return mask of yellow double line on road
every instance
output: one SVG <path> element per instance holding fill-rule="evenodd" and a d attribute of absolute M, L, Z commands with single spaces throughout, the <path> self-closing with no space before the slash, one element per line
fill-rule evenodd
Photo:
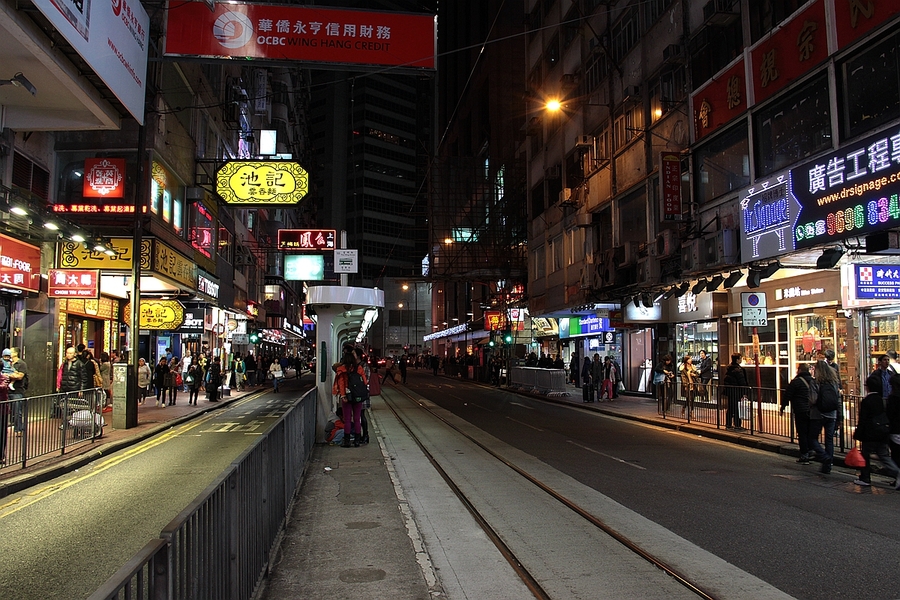
<path fill-rule="evenodd" d="M 218 411 L 207 414 L 175 427 L 106 459 L 99 462 L 91 471 L 60 483 L 53 484 L 27 492 L 25 496 L 20 497 L 0 506 L 0 519 L 7 517 L 39 501 L 75 485 L 124 462 L 129 459 L 156 447 L 176 437 L 192 430 L 219 416 Z M 236 405 L 245 401 L 241 399 Z"/>

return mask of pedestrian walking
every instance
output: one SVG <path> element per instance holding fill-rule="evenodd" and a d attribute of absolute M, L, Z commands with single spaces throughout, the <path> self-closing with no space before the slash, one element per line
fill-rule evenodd
<path fill-rule="evenodd" d="M 156 392 L 156 406 L 165 408 L 167 404 L 166 395 L 167 387 L 169 383 L 169 375 L 170 371 L 166 357 L 164 356 L 159 359 L 159 363 L 155 366 L 153 377 L 153 382 Z"/>
<path fill-rule="evenodd" d="M 894 489 L 900 489 L 900 470 L 891 457 L 890 450 L 888 443 L 890 428 L 890 423 L 887 415 L 885 402 L 883 396 L 883 384 L 881 374 L 877 370 L 866 379 L 866 385 L 868 393 L 859 404 L 857 427 L 854 432 L 854 439 L 861 442 L 861 452 L 866 463 L 854 483 L 865 488 L 871 486 L 871 453 L 875 453 L 884 467 L 895 477 Z M 887 366 L 881 370 L 890 370 Z"/>
<path fill-rule="evenodd" d="M 205 376 L 206 390 L 207 390 L 210 402 L 217 402 L 219 399 L 219 389 L 222 383 L 222 374 L 220 357 L 216 356 L 209 365 Z"/>
<path fill-rule="evenodd" d="M 745 371 L 741 364 L 742 358 L 741 353 L 733 353 L 723 381 L 723 388 L 726 401 L 726 429 L 742 429 L 742 421 L 740 415 L 740 403 L 745 396 L 749 397 L 749 381 Z"/>
<path fill-rule="evenodd" d="M 591 373 L 592 373 L 592 363 L 589 357 L 585 356 L 581 369 L 580 375 L 583 385 L 582 390 L 584 403 L 589 403 L 594 401 L 594 386 Z"/>
<path fill-rule="evenodd" d="M 28 421 L 27 408 L 27 403 L 25 400 L 25 393 L 29 385 L 28 376 L 28 367 L 24 360 L 20 359 L 18 349 L 13 346 L 10 350 L 10 362 L 13 369 L 13 373 L 9 375 L 10 381 L 8 396 L 10 400 L 19 400 L 12 405 L 13 415 L 13 424 L 14 434 L 18 436 L 23 435 Z"/>
<path fill-rule="evenodd" d="M 144 404 L 146 398 L 149 392 L 149 388 L 151 384 L 153 372 L 152 371 L 144 358 L 139 358 L 139 362 L 137 374 L 139 393 L 139 404 Z"/>
<path fill-rule="evenodd" d="M 185 378 L 185 383 L 188 387 L 189 397 L 189 405 L 194 404 L 196 407 L 200 389 L 203 387 L 204 381 L 204 375 L 203 368 L 196 362 L 192 362 Z"/>
<path fill-rule="evenodd" d="M 284 378 L 284 372 L 279 361 L 275 360 L 271 364 L 269 368 L 269 376 L 272 381 L 273 385 L 273 391 L 277 393 L 279 390 L 279 385 L 280 381 Z"/>
<path fill-rule="evenodd" d="M 821 472 L 826 474 L 831 472 L 834 450 L 834 436 L 837 414 L 841 407 L 840 394 L 837 374 L 831 366 L 824 360 L 818 360 L 815 366 L 814 378 L 817 388 L 817 401 L 810 409 L 810 426 L 809 439 L 810 451 L 815 453 L 816 459 L 822 463 Z M 823 429 L 825 432 L 824 447 L 819 443 L 819 438 Z"/>
<path fill-rule="evenodd" d="M 799 363 L 797 369 L 797 375 L 790 383 L 787 389 L 782 395 L 780 410 L 783 414 L 786 407 L 790 405 L 797 435 L 800 454 L 797 463 L 809 465 L 814 454 L 809 443 L 810 421 L 810 398 L 812 394 L 818 394 L 818 386 L 811 376 L 808 363 Z"/>

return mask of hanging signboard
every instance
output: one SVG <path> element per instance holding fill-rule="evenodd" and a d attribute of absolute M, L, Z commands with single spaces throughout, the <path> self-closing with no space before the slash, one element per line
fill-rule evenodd
<path fill-rule="evenodd" d="M 308 229 L 279 229 L 277 233 L 277 245 L 279 250 L 286 251 L 322 251 L 335 249 L 336 230 Z"/>
<path fill-rule="evenodd" d="M 216 177 L 216 191 L 227 205 L 273 205 L 296 204 L 308 193 L 309 175 L 298 163 L 278 161 L 229 161 L 218 170 Z"/>
<path fill-rule="evenodd" d="M 216 3 L 212 9 L 202 2 L 170 2 L 165 13 L 166 23 L 165 52 L 167 56 L 200 56 L 226 59 L 247 58 L 331 64 L 391 66 L 419 69 L 435 68 L 437 21 L 434 15 L 383 11 L 375 12 L 280 4 Z"/>
<path fill-rule="evenodd" d="M 48 296 L 52 298 L 99 298 L 99 270 L 92 270 L 50 269 L 48 273 Z"/>

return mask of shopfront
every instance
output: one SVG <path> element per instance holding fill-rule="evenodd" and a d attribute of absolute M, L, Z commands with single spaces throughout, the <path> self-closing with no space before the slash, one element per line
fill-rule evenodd
<path fill-rule="evenodd" d="M 652 370 L 655 363 L 665 352 L 660 353 L 657 349 L 657 342 L 666 342 L 667 340 L 657 340 L 654 326 L 662 321 L 662 305 L 656 303 L 650 308 L 643 306 L 635 306 L 633 302 L 629 302 L 622 309 L 623 340 L 624 358 L 622 365 L 626 390 L 641 393 L 652 393 Z"/>
<path fill-rule="evenodd" d="M 841 268 L 844 312 L 852 323 L 858 325 L 860 355 L 859 366 L 860 372 L 859 381 L 863 384 L 868 374 L 874 370 L 881 356 L 892 350 L 900 352 L 900 260 L 884 257 L 880 264 L 846 264 Z M 856 365 L 848 360 L 848 366 L 851 371 Z"/>
<path fill-rule="evenodd" d="M 723 363 L 719 354 L 719 334 L 720 322 L 718 316 L 727 313 L 729 295 L 725 292 L 702 292 L 696 295 L 688 291 L 684 296 L 669 298 L 667 308 L 668 320 L 673 326 L 675 353 L 673 358 L 679 366 L 685 356 L 692 356 L 693 364 L 699 368 L 701 351 L 705 351 L 713 364 L 714 385 L 719 374 L 719 368 L 728 364 L 730 360 L 727 351 Z"/>
<path fill-rule="evenodd" d="M 574 343 L 575 349 L 579 356 L 579 361 L 582 366 L 584 357 L 592 358 L 595 353 L 602 357 L 610 356 L 622 366 L 624 386 L 629 389 L 630 374 L 628 368 L 623 361 L 624 335 L 621 331 L 617 331 L 611 321 L 611 311 L 607 309 L 601 309 L 594 313 L 587 315 L 559 318 L 559 335 L 562 342 L 570 341 Z M 567 368 L 571 356 L 566 362 Z"/>
<path fill-rule="evenodd" d="M 852 391 L 859 387 L 857 340 L 858 336 L 853 319 L 848 319 L 841 305 L 841 277 L 839 271 L 825 270 L 763 282 L 758 289 L 738 288 L 734 290 L 730 299 L 730 311 L 735 332 L 736 350 L 742 354 L 744 367 L 755 367 L 758 361 L 759 385 L 763 388 L 785 389 L 801 363 L 813 364 L 827 348 L 835 351 L 845 389 Z M 741 321 L 741 293 L 765 294 L 767 310 L 767 325 L 762 327 L 744 327 Z M 755 372 L 750 381 L 756 380 Z"/>

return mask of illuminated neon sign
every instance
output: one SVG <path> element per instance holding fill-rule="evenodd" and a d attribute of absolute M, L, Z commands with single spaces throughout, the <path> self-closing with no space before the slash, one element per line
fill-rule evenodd
<path fill-rule="evenodd" d="M 900 226 L 900 131 L 892 133 L 882 133 L 792 170 L 793 192 L 803 207 L 793 228 L 794 248 L 800 249 L 834 241 L 853 235 L 863 235 L 871 232 Z"/>
<path fill-rule="evenodd" d="M 800 210 L 800 206 L 792 192 L 790 175 L 786 173 L 758 183 L 744 192 L 740 201 L 742 234 L 741 251 L 743 257 L 749 257 L 752 261 L 781 254 L 793 249 L 792 230 L 794 222 Z"/>

